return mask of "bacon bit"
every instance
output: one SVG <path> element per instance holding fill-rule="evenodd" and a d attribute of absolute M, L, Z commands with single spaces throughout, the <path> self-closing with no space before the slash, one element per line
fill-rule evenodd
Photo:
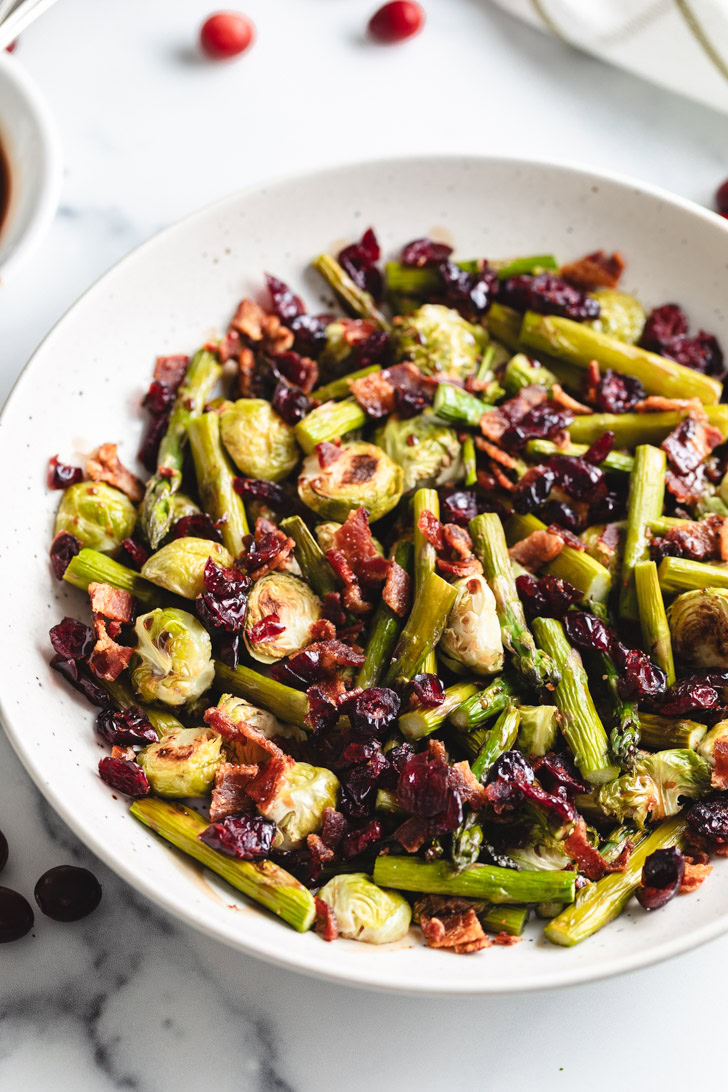
<path fill-rule="evenodd" d="M 516 469 L 518 465 L 517 461 L 509 454 L 498 447 L 493 443 L 481 437 L 476 436 L 474 439 L 475 446 L 480 450 L 486 453 L 492 459 L 509 469 Z"/>
<path fill-rule="evenodd" d="M 497 482 L 505 491 L 515 491 L 515 483 L 509 479 L 499 465 L 491 460 L 490 467 L 491 471 Z"/>
<path fill-rule="evenodd" d="M 227 762 L 220 764 L 215 773 L 215 784 L 212 792 L 210 808 L 210 822 L 216 822 L 229 816 L 252 812 L 253 808 L 252 802 L 246 791 L 248 784 L 253 781 L 259 772 L 259 767 L 253 764 L 241 765 Z"/>
<path fill-rule="evenodd" d="M 316 445 L 315 449 L 317 456 L 319 465 L 321 469 L 325 469 L 340 458 L 342 453 L 341 448 L 341 439 L 339 437 L 334 443 L 324 441 Z"/>
<path fill-rule="evenodd" d="M 255 369 L 255 357 L 251 349 L 245 346 L 241 348 L 238 360 L 238 370 L 237 381 L 238 393 L 243 397 L 249 397 L 253 395 L 253 381 Z"/>
<path fill-rule="evenodd" d="M 465 760 L 452 765 L 450 772 L 450 782 L 459 793 L 463 801 L 470 804 L 473 810 L 477 811 L 484 807 L 487 802 L 485 787 L 473 774 L 469 762 Z"/>
<path fill-rule="evenodd" d="M 596 403 L 598 398 L 598 390 L 601 379 L 601 374 L 599 365 L 597 360 L 590 360 L 585 376 L 584 387 L 586 401 L 592 403 Z"/>
<path fill-rule="evenodd" d="M 585 544 L 571 531 L 556 524 L 550 524 L 546 530 L 551 534 L 559 535 L 565 545 L 580 552 L 585 552 L 586 548 Z"/>
<path fill-rule="evenodd" d="M 564 541 L 560 534 L 556 534 L 546 530 L 536 530 L 510 548 L 509 553 L 510 557 L 518 563 L 531 570 L 535 570 L 542 565 L 551 561 L 560 554 L 564 547 Z"/>
<path fill-rule="evenodd" d="M 499 442 L 509 423 L 503 415 L 497 408 L 484 413 L 480 420 L 479 425 L 484 437 L 492 441 Z"/>
<path fill-rule="evenodd" d="M 333 910 L 328 904 L 319 898 L 315 896 L 315 909 L 316 913 L 315 930 L 320 937 L 325 941 L 330 942 L 336 940 L 339 934 L 337 921 Z"/>
<path fill-rule="evenodd" d="M 424 509 L 420 514 L 418 521 L 418 529 L 423 535 L 429 544 L 433 546 L 436 551 L 440 552 L 444 550 L 445 544 L 443 525 L 434 515 L 429 509 Z"/>
<path fill-rule="evenodd" d="M 289 773 L 295 765 L 295 760 L 289 755 L 280 752 L 273 755 L 256 777 L 248 785 L 246 789 L 248 795 L 257 805 L 260 812 L 265 816 L 265 809 L 269 807 L 277 796 Z"/>
<path fill-rule="evenodd" d="M 118 760 L 132 762 L 136 760 L 136 753 L 133 747 L 125 747 L 114 745 L 113 744 L 111 752 L 111 757 Z"/>
<path fill-rule="evenodd" d="M 566 854 L 574 859 L 580 870 L 591 880 L 597 880 L 609 873 L 625 871 L 628 860 L 633 848 L 632 842 L 627 841 L 620 855 L 613 862 L 608 862 L 589 841 L 586 834 L 586 824 L 584 819 L 580 817 L 576 823 L 572 832 L 565 840 L 563 844 Z"/>
<path fill-rule="evenodd" d="M 102 616 L 97 615 L 93 618 L 97 639 L 88 662 L 88 666 L 97 677 L 109 681 L 113 681 L 127 668 L 134 652 L 134 648 L 122 646 L 116 643 L 107 631 L 106 623 Z"/>
<path fill-rule="evenodd" d="M 370 417 L 378 419 L 388 415 L 394 411 L 396 390 L 386 371 L 373 373 L 355 380 L 349 380 L 348 385 L 354 398 Z"/>
<path fill-rule="evenodd" d="M 634 409 L 638 412 L 659 412 L 668 411 L 693 410 L 700 414 L 705 412 L 702 405 L 698 398 L 684 399 L 671 398 L 655 395 L 651 395 L 634 405 Z"/>
<path fill-rule="evenodd" d="M 581 415 L 590 415 L 594 412 L 592 408 L 576 400 L 570 395 L 558 384 L 554 384 L 551 389 L 551 400 L 564 408 L 571 410 L 574 414 Z"/>
<path fill-rule="evenodd" d="M 394 837 L 403 847 L 408 852 L 413 853 L 418 851 L 437 831 L 437 827 L 427 819 L 416 816 L 413 816 L 400 825 L 394 832 Z"/>
<path fill-rule="evenodd" d="M 476 557 L 452 561 L 446 559 L 438 558 L 436 562 L 438 570 L 451 576 L 457 579 L 478 575 L 482 575 L 483 571 L 482 565 Z"/>
<path fill-rule="evenodd" d="M 383 601 L 400 617 L 404 617 L 408 614 L 411 600 L 411 579 L 409 575 L 396 561 L 392 560 L 389 564 L 389 568 L 382 594 Z"/>
<path fill-rule="evenodd" d="M 699 862 L 693 857 L 685 856 L 684 861 L 684 870 L 683 879 L 677 894 L 682 895 L 691 893 L 701 885 L 713 869 L 713 865 Z M 728 847 L 720 847 L 727 851 Z"/>
<path fill-rule="evenodd" d="M 203 718 L 206 724 L 230 743 L 252 744 L 252 748 L 245 746 L 246 754 L 253 754 L 255 763 L 263 763 L 272 757 L 285 756 L 281 749 L 273 740 L 269 740 L 260 730 L 244 721 L 238 724 L 218 707 L 210 707 L 205 712 Z"/>
<path fill-rule="evenodd" d="M 252 580 L 256 581 L 270 572 L 288 568 L 295 546 L 295 540 L 286 535 L 270 521 L 260 516 L 256 522 L 253 542 L 248 541 L 248 548 L 243 563 Z"/>
<path fill-rule="evenodd" d="M 154 370 L 154 379 L 165 384 L 169 388 L 174 391 L 178 388 L 185 374 L 189 361 L 189 356 L 182 354 L 173 354 L 175 355 L 160 356 L 156 358 Z"/>
<path fill-rule="evenodd" d="M 728 520 L 724 520 L 720 528 L 719 537 L 719 556 L 721 561 L 728 561 Z"/>
<path fill-rule="evenodd" d="M 456 524 L 445 524 L 443 527 L 443 535 L 446 546 L 450 549 L 451 553 L 455 559 L 463 559 L 473 557 L 473 544 L 472 539 L 467 529 Z"/>
<path fill-rule="evenodd" d="M 114 588 L 110 585 L 105 583 L 91 582 L 88 587 L 91 608 L 94 613 L 102 615 L 107 619 L 122 623 L 131 623 L 134 612 L 134 601 L 132 596 L 129 592 Z"/>
<path fill-rule="evenodd" d="M 711 778 L 711 787 L 724 791 L 728 789 L 728 741 L 724 740 L 718 740 L 715 742 L 713 755 L 714 759 L 714 767 Z"/>
<path fill-rule="evenodd" d="M 523 938 L 519 936 L 514 936 L 505 932 L 499 932 L 493 939 L 493 943 L 498 946 L 512 946 L 521 942 Z"/>
<path fill-rule="evenodd" d="M 620 252 L 615 252 L 610 256 L 600 249 L 583 257 L 575 262 L 564 265 L 560 270 L 560 276 L 575 287 L 587 291 L 599 288 L 615 289 L 618 285 L 621 275 L 625 268 L 625 262 Z"/>
<path fill-rule="evenodd" d="M 697 561 L 714 560 L 726 560 L 728 557 L 724 557 L 724 541 L 728 547 L 728 520 L 715 513 L 698 522 L 691 522 L 668 528 L 662 538 L 653 539 L 653 543 L 670 542 L 677 546 L 681 555 Z"/>
<path fill-rule="evenodd" d="M 682 474 L 695 470 L 723 439 L 720 430 L 710 425 L 702 407 L 700 413 L 692 410 L 663 441 L 661 446 L 677 473 Z"/>
<path fill-rule="evenodd" d="M 294 334 L 284 326 L 276 315 L 266 312 L 261 306 L 251 299 L 242 299 L 230 324 L 232 329 L 237 331 L 250 342 L 261 345 L 265 352 L 275 355 L 291 350 L 294 342 Z"/>
<path fill-rule="evenodd" d="M 336 637 L 336 628 L 332 621 L 325 618 L 321 618 L 311 624 L 309 631 L 310 638 L 313 642 L 334 640 Z"/>
<path fill-rule="evenodd" d="M 334 550 L 342 552 L 357 579 L 379 583 L 386 578 L 387 570 L 387 562 L 378 551 L 371 533 L 367 513 L 365 507 L 361 507 L 349 513 L 343 525 L 336 530 L 332 538 Z"/>
<path fill-rule="evenodd" d="M 360 585 L 343 552 L 335 549 L 331 549 L 326 552 L 326 556 L 344 586 L 341 595 L 345 607 L 353 613 L 359 615 L 369 613 L 374 607 L 364 599 Z"/>
<path fill-rule="evenodd" d="M 238 360 L 243 347 L 240 335 L 237 330 L 229 330 L 226 334 L 219 342 L 215 341 L 208 342 L 204 347 L 207 351 L 214 353 L 222 365 L 231 359 Z"/>
<path fill-rule="evenodd" d="M 468 954 L 492 946 L 492 941 L 485 933 L 475 911 L 473 902 L 465 899 L 436 896 L 427 896 L 415 903 L 415 915 L 418 920 L 428 947 L 435 948 L 448 948 L 459 954 Z"/>
<path fill-rule="evenodd" d="M 121 490 L 135 503 L 140 502 L 144 495 L 144 484 L 122 464 L 118 457 L 116 444 L 108 443 L 100 446 L 94 455 L 88 458 L 86 464 L 86 471 L 89 478 L 95 481 L 104 481 Z"/>

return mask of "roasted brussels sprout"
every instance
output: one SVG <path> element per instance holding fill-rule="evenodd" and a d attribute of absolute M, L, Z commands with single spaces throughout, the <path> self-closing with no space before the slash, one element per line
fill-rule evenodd
<path fill-rule="evenodd" d="M 328 373 L 338 376 L 347 371 L 347 361 L 357 348 L 356 341 L 351 339 L 351 320 L 345 319 L 331 322 L 326 326 L 326 343 L 319 357 L 320 366 Z"/>
<path fill-rule="evenodd" d="M 203 796 L 211 791 L 216 769 L 221 760 L 222 736 L 208 728 L 182 728 L 167 734 L 163 739 L 150 745 L 139 753 L 138 760 L 145 772 L 153 790 L 161 796 L 176 797 Z"/>
<path fill-rule="evenodd" d="M 480 675 L 489 675 L 500 671 L 503 667 L 504 657 L 499 620 L 497 615 L 495 599 L 491 590 L 483 576 L 475 575 L 455 581 L 453 585 L 458 591 L 458 597 L 450 613 L 438 647 L 448 665 L 455 671 L 470 670 Z"/>
<path fill-rule="evenodd" d="M 710 791 L 711 768 L 708 762 L 690 749 L 676 748 L 649 754 L 641 751 L 631 771 L 601 787 L 596 798 L 602 810 L 622 822 L 631 818 L 642 828 L 648 820 L 654 821 L 677 814 L 681 809 L 680 798 L 697 799 Z"/>
<path fill-rule="evenodd" d="M 57 512 L 54 535 L 64 531 L 71 533 L 85 546 L 109 554 L 115 553 L 124 539 L 131 536 L 136 523 L 137 515 L 135 507 L 125 494 L 111 485 L 97 481 L 77 482 L 65 490 Z"/>
<path fill-rule="evenodd" d="M 330 906 L 335 915 L 340 937 L 375 944 L 380 944 L 398 941 L 406 935 L 410 925 L 412 914 L 409 903 L 399 893 L 378 887 L 365 873 L 351 873 L 334 876 L 318 893 L 318 897 Z"/>
<path fill-rule="evenodd" d="M 595 290 L 592 294 L 599 300 L 601 310 L 598 318 L 586 324 L 603 333 L 629 343 L 636 343 L 642 334 L 646 319 L 646 314 L 642 305 L 635 297 L 616 290 L 604 288 Z"/>
<path fill-rule="evenodd" d="M 272 801 L 259 809 L 265 817 L 274 821 L 279 829 L 274 842 L 276 848 L 286 850 L 300 846 L 307 836 L 320 829 L 325 808 L 336 808 L 340 785 L 337 776 L 326 768 L 313 766 L 307 763 L 296 763 L 289 772 Z"/>
<path fill-rule="evenodd" d="M 713 765 L 715 761 L 715 746 L 717 742 L 728 743 L 728 720 L 724 719 L 716 723 L 704 736 L 697 748 L 698 754 Z"/>
<path fill-rule="evenodd" d="M 273 714 L 250 703 L 244 699 L 230 694 L 223 694 L 218 701 L 218 707 L 237 725 L 249 725 L 268 739 L 279 737 L 300 742 L 306 739 L 306 733 L 297 726 L 280 722 Z M 268 757 L 261 753 L 261 748 L 253 741 L 245 739 L 225 742 L 225 749 L 238 764 L 254 764 Z"/>
<path fill-rule="evenodd" d="M 403 471 L 381 448 L 369 443 L 355 441 L 342 443 L 339 456 L 322 468 L 318 455 L 315 451 L 305 458 L 298 481 L 298 492 L 301 499 L 307 506 L 326 519 L 343 522 L 349 513 L 362 506 L 367 508 L 370 521 L 377 520 L 391 510 L 399 501 L 403 488 Z"/>
<path fill-rule="evenodd" d="M 188 612 L 174 608 L 158 608 L 137 618 L 135 626 L 138 642 L 131 672 L 133 686 L 144 702 L 158 701 L 177 707 L 197 698 L 213 683 L 214 667 L 211 655 L 211 640 L 203 626 Z"/>
<path fill-rule="evenodd" d="M 487 343 L 487 336 L 483 328 L 469 323 L 455 310 L 439 304 L 425 304 L 410 316 L 395 321 L 395 337 L 398 360 L 411 359 L 424 374 L 463 379 L 474 373 Z"/>
<path fill-rule="evenodd" d="M 321 602 L 306 582 L 286 572 L 272 572 L 257 580 L 250 593 L 244 633 L 245 642 L 249 652 L 257 660 L 263 663 L 273 663 L 304 648 L 312 639 L 310 633 L 311 627 L 321 616 Z M 266 619 L 270 624 L 265 626 Z"/>
<path fill-rule="evenodd" d="M 234 560 L 223 545 L 210 540 L 191 537 L 183 537 L 171 541 L 149 557 L 142 569 L 142 576 L 153 583 L 185 598 L 194 599 L 204 591 L 204 571 L 207 560 L 211 557 L 220 567 L 231 567 Z"/>
<path fill-rule="evenodd" d="M 709 668 L 728 669 L 728 589 L 707 587 L 697 590 L 689 591 L 677 596 L 669 608 L 668 615 L 674 654 L 680 660 L 697 668 Z"/>
<path fill-rule="evenodd" d="M 220 428 L 222 441 L 238 468 L 250 478 L 279 481 L 286 477 L 299 461 L 299 451 L 294 431 L 273 409 L 268 401 L 250 398 L 238 400 L 225 409 L 220 418 Z"/>
<path fill-rule="evenodd" d="M 439 486 L 455 482 L 463 476 L 462 446 L 455 430 L 443 424 L 429 411 L 409 419 L 400 419 L 395 413 L 389 417 L 385 426 L 378 430 L 375 437 L 376 441 L 389 457 L 403 469 L 403 491 L 408 492 L 415 488 Z"/>

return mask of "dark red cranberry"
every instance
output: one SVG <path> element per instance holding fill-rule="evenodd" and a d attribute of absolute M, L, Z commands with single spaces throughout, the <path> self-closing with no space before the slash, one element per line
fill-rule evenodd
<path fill-rule="evenodd" d="M 399 779 L 396 792 L 398 802 L 410 814 L 421 818 L 434 819 L 446 829 L 454 829 L 462 819 L 462 804 L 458 793 L 451 783 L 449 768 L 445 760 L 433 755 L 429 750 L 406 758 Z M 459 811 L 460 818 L 454 821 Z"/>
<path fill-rule="evenodd" d="M 392 346 L 392 338 L 386 331 L 376 330 L 371 332 L 367 338 L 356 346 L 353 353 L 353 363 L 356 370 L 376 364 L 387 364 L 391 358 Z M 395 389 L 395 397 L 404 395 L 405 391 L 399 386 L 396 376 L 391 378 Z M 430 402 L 435 395 L 431 394 Z"/>
<path fill-rule="evenodd" d="M 437 265 L 450 257 L 453 248 L 446 244 L 434 241 L 428 238 L 419 238 L 405 245 L 402 250 L 400 258 L 401 263 L 407 266 L 421 267 Z"/>
<path fill-rule="evenodd" d="M 157 741 L 158 737 L 151 723 L 142 709 L 138 707 L 133 707 L 125 710 L 115 711 L 110 708 L 104 709 L 97 715 L 96 726 L 97 732 L 112 745 L 121 746 L 143 746 Z"/>
<path fill-rule="evenodd" d="M 275 366 L 280 376 L 289 383 L 299 388 L 305 393 L 309 393 L 315 384 L 318 377 L 318 367 L 312 359 L 291 350 L 275 356 Z"/>
<path fill-rule="evenodd" d="M 662 346 L 662 354 L 674 360 L 682 365 L 721 379 L 725 376 L 725 363 L 722 349 L 715 336 L 700 329 L 696 335 L 676 337 Z"/>
<path fill-rule="evenodd" d="M 693 804 L 686 813 L 687 825 L 696 833 L 718 845 L 722 845 L 728 842 L 728 799 L 724 796 L 708 801 L 701 801 Z"/>
<path fill-rule="evenodd" d="M 285 625 L 281 623 L 277 614 L 271 613 L 263 618 L 252 626 L 248 632 L 248 638 L 252 644 L 258 643 L 272 638 L 279 635 L 285 631 Z"/>
<path fill-rule="evenodd" d="M 358 287 L 368 292 L 377 300 L 381 299 L 383 288 L 383 280 L 382 275 L 376 264 L 380 256 L 380 248 L 375 234 L 372 228 L 368 228 L 359 241 L 344 248 L 338 255 L 338 261 Z"/>
<path fill-rule="evenodd" d="M 239 12 L 226 11 L 213 14 L 203 23 L 200 32 L 200 46 L 205 55 L 214 60 L 228 59 L 244 53 L 252 44 L 254 37 L 254 27 L 250 20 Z"/>
<path fill-rule="evenodd" d="M 150 793 L 150 786 L 144 770 L 136 762 L 104 756 L 99 763 L 99 777 L 112 789 L 132 798 L 144 797 Z"/>
<path fill-rule="evenodd" d="M 213 823 L 200 833 L 199 839 L 211 848 L 226 855 L 249 861 L 263 859 L 269 855 L 277 828 L 274 822 L 259 816 L 229 816 L 221 821 Z"/>
<path fill-rule="evenodd" d="M 86 660 L 94 647 L 95 639 L 92 629 L 79 620 L 69 617 L 64 617 L 62 621 L 49 630 L 51 644 L 55 652 L 64 659 L 73 660 Z"/>
<path fill-rule="evenodd" d="M 511 750 L 506 752 L 498 758 L 488 773 L 486 781 L 486 795 L 497 814 L 506 811 L 510 811 L 520 806 L 524 798 L 530 800 L 542 809 L 553 813 L 555 817 L 563 822 L 572 821 L 576 815 L 575 808 L 566 797 L 558 793 L 550 794 L 537 782 L 532 768 L 526 759 L 520 752 Z"/>
<path fill-rule="evenodd" d="M 122 540 L 119 560 L 123 563 L 139 572 L 150 556 L 148 550 L 138 542 L 130 537 Z"/>
<path fill-rule="evenodd" d="M 51 668 L 59 672 L 71 686 L 84 696 L 93 705 L 104 709 L 109 703 L 109 697 L 107 693 L 86 668 L 83 663 L 62 657 L 56 654 L 52 657 L 50 664 Z"/>
<path fill-rule="evenodd" d="M 527 616 L 531 620 L 538 617 L 563 618 L 570 606 L 581 598 L 581 592 L 567 581 L 548 575 L 537 578 L 529 574 L 521 574 L 516 579 L 517 590 Z"/>
<path fill-rule="evenodd" d="M 583 460 L 596 466 L 600 466 L 611 452 L 614 445 L 615 435 L 612 431 L 605 431 L 601 435 L 589 448 L 583 455 Z"/>
<path fill-rule="evenodd" d="M 7 840 L 1 830 L 0 832 L 0 872 L 2 872 L 7 862 L 9 854 L 9 849 Z"/>
<path fill-rule="evenodd" d="M 212 558 L 207 558 L 204 570 L 204 591 L 195 601 L 196 613 L 203 623 L 212 628 L 233 632 L 240 629 L 244 624 L 251 581 L 249 576 L 236 567 L 226 568 L 217 564 Z"/>
<path fill-rule="evenodd" d="M 315 683 L 323 680 L 325 674 L 322 654 L 316 649 L 304 649 L 286 659 L 271 666 L 271 676 L 278 681 L 299 690 L 305 691 Z"/>
<path fill-rule="evenodd" d="M 34 915 L 31 907 L 27 900 L 19 893 L 9 888 L 0 887 L 0 943 L 10 942 L 20 939 L 30 931 L 34 923 Z"/>
<path fill-rule="evenodd" d="M 299 389 L 285 382 L 279 382 L 275 389 L 272 400 L 272 407 L 284 421 L 290 425 L 294 425 L 305 417 L 313 405 L 310 399 Z"/>
<path fill-rule="evenodd" d="M 83 480 L 83 470 L 78 467 L 74 467 L 60 462 L 55 454 L 49 461 L 48 467 L 47 482 L 48 488 L 58 490 L 64 490 L 70 486 Z"/>
<path fill-rule="evenodd" d="M 540 465 L 531 468 L 520 478 L 512 495 L 514 510 L 520 514 L 527 514 L 540 508 L 546 501 L 557 479 L 556 472 L 546 465 Z"/>
<path fill-rule="evenodd" d="M 159 380 L 153 380 L 142 401 L 142 405 L 152 416 L 156 417 L 164 415 L 170 410 L 172 405 L 175 400 L 175 390 L 167 384 Z"/>
<path fill-rule="evenodd" d="M 438 269 L 443 285 L 443 297 L 445 302 L 458 310 L 467 318 L 475 320 L 483 316 L 488 311 L 493 300 L 499 292 L 499 281 L 496 273 L 485 262 L 477 272 L 466 272 L 453 262 L 447 260 L 439 264 Z"/>
<path fill-rule="evenodd" d="M 394 43 L 408 39 L 418 33 L 424 24 L 425 18 L 424 11 L 420 5 L 412 0 L 392 0 L 378 10 L 371 18 L 368 25 L 370 34 L 379 41 L 385 43 Z"/>
<path fill-rule="evenodd" d="M 321 839 L 328 848 L 336 850 L 345 834 L 349 831 L 350 825 L 345 816 L 340 812 L 332 808 L 326 808 L 323 813 L 322 824 L 320 835 Z"/>
<path fill-rule="evenodd" d="M 391 725 L 396 721 L 400 708 L 400 697 L 391 689 L 380 687 L 365 689 L 355 698 L 347 704 L 347 710 L 353 731 L 363 737 L 383 737 Z"/>
<path fill-rule="evenodd" d="M 78 554 L 82 548 L 81 542 L 69 532 L 61 531 L 55 536 L 51 545 L 50 554 L 51 562 L 56 579 L 61 580 L 72 558 Z"/>
<path fill-rule="evenodd" d="M 166 431 L 168 422 L 168 414 L 153 417 L 150 422 L 144 435 L 138 453 L 138 457 L 143 466 L 151 472 L 156 471 L 157 467 L 158 452 L 161 441 Z"/>
<path fill-rule="evenodd" d="M 684 875 L 684 858 L 680 849 L 676 847 L 657 849 L 645 859 L 642 874 L 642 885 L 635 890 L 637 899 L 644 909 L 650 911 L 660 908 L 678 894 Z"/>
<path fill-rule="evenodd" d="M 691 675 L 676 682 L 657 700 L 656 707 L 662 715 L 683 717 L 689 714 L 709 711 L 716 708 L 721 704 L 723 687 L 715 685 L 708 673 Z"/>
<path fill-rule="evenodd" d="M 567 637 L 571 643 L 584 650 L 611 654 L 613 646 L 613 635 L 608 626 L 596 616 L 582 611 L 569 611 L 564 618 L 564 626 Z"/>
<path fill-rule="evenodd" d="M 378 820 L 372 820 L 363 827 L 351 831 L 344 836 L 341 842 L 341 855 L 344 860 L 349 859 L 359 855 L 381 840 L 383 832 L 382 823 Z"/>
<path fill-rule="evenodd" d="M 577 534 L 587 526 L 588 521 L 586 517 L 581 514 L 562 500 L 550 499 L 541 511 L 541 516 L 546 523 L 555 526 L 560 532 L 568 531 Z"/>
<path fill-rule="evenodd" d="M 234 670 L 238 667 L 243 649 L 243 640 L 240 632 L 228 633 L 219 630 L 215 635 L 214 641 L 216 658 L 221 660 L 224 664 Z"/>
<path fill-rule="evenodd" d="M 428 708 L 434 708 L 442 704 L 445 698 L 444 685 L 438 675 L 433 673 L 423 673 L 415 676 L 412 680 L 411 686 L 412 690 L 412 696 L 417 707 Z"/>
<path fill-rule="evenodd" d="M 297 352 L 302 353 L 310 357 L 316 358 L 326 345 L 326 331 L 328 326 L 333 320 L 333 315 L 315 315 L 302 314 L 290 320 L 287 324 L 295 336 L 294 347 Z"/>
<path fill-rule="evenodd" d="M 274 312 L 281 321 L 285 324 L 305 313 L 306 309 L 300 297 L 294 294 L 287 284 L 270 274 L 266 274 L 266 280 Z"/>
<path fill-rule="evenodd" d="M 443 522 L 455 523 L 461 526 L 467 526 L 472 519 L 479 514 L 479 510 L 475 493 L 469 491 L 456 489 L 448 493 L 441 493 L 440 500 Z"/>
<path fill-rule="evenodd" d="M 618 687 L 620 695 L 625 700 L 655 697 L 665 692 L 667 684 L 666 676 L 660 667 L 652 663 L 646 653 L 637 649 L 626 649 L 618 641 L 612 651 L 622 676 Z"/>
<path fill-rule="evenodd" d="M 199 512 L 184 516 L 175 522 L 171 531 L 171 536 L 175 539 L 189 537 L 202 538 L 221 543 L 222 539 L 221 533 L 206 513 Z"/>
<path fill-rule="evenodd" d="M 638 379 L 607 369 L 601 377 L 596 389 L 596 407 L 599 412 L 619 414 L 632 410 L 636 404 L 646 397 L 646 393 L 641 383 Z"/>
<path fill-rule="evenodd" d="M 501 283 L 499 297 L 501 302 L 519 311 L 532 311 L 542 314 L 556 315 L 578 321 L 588 321 L 599 317 L 600 305 L 597 299 L 579 290 L 553 274 L 544 273 L 534 276 L 526 274 L 509 278 Z"/>
<path fill-rule="evenodd" d="M 355 765 L 341 774 L 340 779 L 342 786 L 340 804 L 341 811 L 351 820 L 366 819 L 374 808 L 379 779 L 384 770 L 388 768 L 388 760 L 377 750 L 366 760 Z"/>
<path fill-rule="evenodd" d="M 518 450 L 524 446 L 529 439 L 539 439 L 555 437 L 569 426 L 574 418 L 573 412 L 550 401 L 547 401 L 533 407 L 520 421 L 509 426 L 504 432 L 501 438 L 501 445 L 508 450 Z"/>
<path fill-rule="evenodd" d="M 556 484 L 575 500 L 593 502 L 606 491 L 606 482 L 604 474 L 599 467 L 581 457 L 577 458 L 559 455 L 549 458 L 548 465 L 556 474 Z"/>
<path fill-rule="evenodd" d="M 568 755 L 549 752 L 544 756 L 537 758 L 533 763 L 533 768 L 539 779 L 549 791 L 554 792 L 561 790 L 567 795 L 572 795 L 589 791 L 589 787 L 582 779 L 578 773 L 572 758 Z"/>
<path fill-rule="evenodd" d="M 688 330 L 688 319 L 681 307 L 673 302 L 654 309 L 647 318 L 640 340 L 640 345 L 645 348 L 660 353 L 664 344 L 669 342 L 674 338 L 686 334 Z"/>
<path fill-rule="evenodd" d="M 728 178 L 719 187 L 716 193 L 716 207 L 719 213 L 725 216 L 728 215 Z"/>
<path fill-rule="evenodd" d="M 34 891 L 35 900 L 42 913 L 56 921 L 67 922 L 77 921 L 91 914 L 99 905 L 102 895 L 102 887 L 94 875 L 87 869 L 69 865 L 63 865 L 52 868 L 44 873 L 36 883 Z"/>
<path fill-rule="evenodd" d="M 338 708 L 319 687 L 314 685 L 310 687 L 306 691 L 309 703 L 309 709 L 306 720 L 310 725 L 315 738 L 332 729 L 335 725 L 339 716 Z"/>
<path fill-rule="evenodd" d="M 298 514 L 309 523 L 311 519 L 311 510 L 306 508 L 297 498 L 278 483 L 263 480 L 243 478 L 235 478 L 233 484 L 234 488 L 246 501 L 257 502 L 285 515 Z"/>

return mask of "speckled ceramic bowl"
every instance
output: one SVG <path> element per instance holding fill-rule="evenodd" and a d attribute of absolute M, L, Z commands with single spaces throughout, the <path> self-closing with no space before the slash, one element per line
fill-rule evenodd
<path fill-rule="evenodd" d="M 496 993 L 578 983 L 642 966 L 704 942 L 728 929 L 728 862 L 720 862 L 701 891 L 649 916 L 638 908 L 571 951 L 548 945 L 535 922 L 522 944 L 462 958 L 426 949 L 415 931 L 401 943 L 380 948 L 352 942 L 323 943 L 314 933 L 300 935 L 251 905 L 137 824 L 94 773 L 102 750 L 93 732 L 93 713 L 48 667 L 47 631 L 61 616 L 85 611 L 84 595 L 54 580 L 46 558 L 58 496 L 44 488 L 48 455 L 74 461 L 102 441 L 120 441 L 122 459 L 133 464 L 142 424 L 138 406 L 157 353 L 191 350 L 224 327 L 241 296 L 259 289 L 264 269 L 283 277 L 316 308 L 322 286 L 305 269 L 311 256 L 375 226 L 386 251 L 414 237 L 431 234 L 450 240 L 460 254 L 498 257 L 552 251 L 566 260 L 602 246 L 621 250 L 629 262 L 624 284 L 650 305 L 678 298 L 696 323 L 728 341 L 728 223 L 694 205 L 634 182 L 569 167 L 505 159 L 432 157 L 345 167 L 280 182 L 228 198 L 196 214 L 144 244 L 101 279 L 60 322 L 37 351 L 18 382 L 3 415 L 0 430 L 0 465 L 4 466 L 3 617 L 0 681 L 1 712 L 8 735 L 38 787 L 80 838 L 127 881 L 171 913 L 236 948 L 300 971 L 347 983 L 417 993 Z"/>

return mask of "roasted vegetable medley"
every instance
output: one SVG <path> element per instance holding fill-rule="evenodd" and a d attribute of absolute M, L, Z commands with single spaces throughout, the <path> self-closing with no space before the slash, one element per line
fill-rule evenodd
<path fill-rule="evenodd" d="M 618 916 L 634 894 L 649 912 L 698 886 L 728 846 L 728 409 L 721 400 L 726 368 L 719 343 L 670 302 L 650 310 L 620 287 L 624 261 L 600 251 L 561 267 L 552 255 L 454 262 L 449 245 L 416 239 L 383 269 L 376 235 L 370 230 L 338 255 L 315 258 L 330 313 L 310 313 L 286 284 L 268 275 L 269 306 L 244 298 L 224 336 L 187 356 L 159 357 L 143 405 L 150 417 L 138 457 L 150 476 L 145 484 L 121 463 L 114 443 L 103 443 L 82 468 L 50 459 L 49 486 L 63 491 L 50 553 L 54 574 L 89 595 L 92 625 L 68 616 L 51 629 L 52 666 L 97 709 L 96 732 L 111 747 L 98 772 L 110 789 L 131 799 L 131 815 L 300 931 L 379 944 L 400 941 L 415 922 L 428 946 L 464 953 L 516 942 L 533 910 L 553 943 L 574 946 Z"/>

